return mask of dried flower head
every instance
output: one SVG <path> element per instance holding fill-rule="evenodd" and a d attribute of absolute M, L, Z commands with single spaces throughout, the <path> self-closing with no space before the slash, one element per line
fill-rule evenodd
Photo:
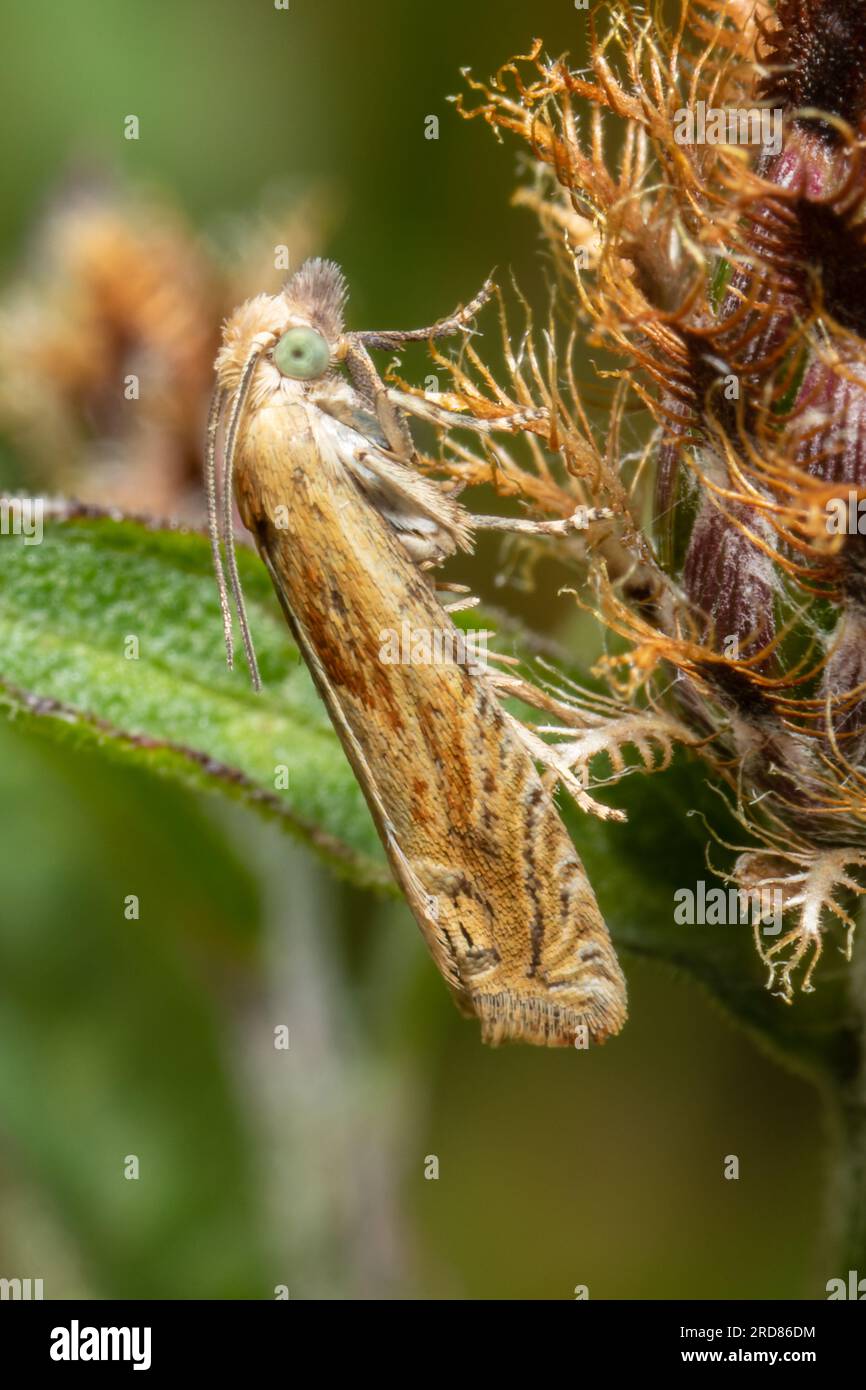
<path fill-rule="evenodd" d="M 618 750 L 623 718 L 689 738 L 723 784 L 750 839 L 729 870 L 739 887 L 780 889 L 787 913 L 783 935 L 763 951 L 772 987 L 789 1000 L 797 980 L 808 991 L 827 930 L 842 924 L 850 956 L 854 898 L 866 884 L 866 125 L 866 9 L 861 0 L 779 0 L 775 7 L 748 0 L 683 0 L 675 27 L 665 25 L 662 6 L 600 5 L 589 17 L 589 67 L 579 72 L 543 56 L 540 41 L 485 83 L 468 76 L 469 98 L 456 98 L 461 114 L 523 137 L 535 157 L 535 180 L 516 199 L 536 212 L 552 254 L 556 280 L 551 326 L 539 350 L 529 329 L 508 353 L 509 394 L 499 387 L 471 347 L 454 370 L 454 405 L 478 415 L 506 401 L 549 408 L 549 422 L 536 430 L 529 467 L 498 445 L 479 456 L 452 442 L 447 469 L 466 482 L 488 481 L 544 511 L 567 515 L 575 499 L 613 508 L 620 520 L 591 552 L 590 569 L 600 617 L 628 645 L 604 667 L 618 700 L 630 701 L 631 711 L 593 712 L 594 747 Z M 576 354 L 585 341 L 610 348 L 620 359 L 604 430 L 592 426 L 575 379 Z M 648 420 L 643 442 L 626 448 L 626 412 Z"/>

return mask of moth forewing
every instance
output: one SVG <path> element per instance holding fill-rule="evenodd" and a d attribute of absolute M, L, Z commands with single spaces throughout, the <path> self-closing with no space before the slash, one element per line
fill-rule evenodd
<path fill-rule="evenodd" d="M 410 488 L 405 513 L 387 492 L 385 503 L 361 472 L 379 443 L 348 425 L 337 443 L 324 396 L 329 381 L 346 406 L 346 381 L 331 367 L 314 385 L 283 375 L 264 350 L 252 375 L 234 452 L 234 485 L 239 511 L 269 570 L 291 628 L 366 798 L 391 865 L 434 958 L 464 1012 L 479 1017 L 484 1039 L 567 1045 L 587 1036 L 598 1042 L 620 1030 L 626 1015 L 624 979 L 586 874 L 536 766 L 499 704 L 492 680 L 478 665 L 455 657 L 461 638 L 405 540 L 415 524 L 423 537 L 435 523 L 420 505 L 413 521 Z M 296 292 L 304 267 L 278 298 L 282 319 L 270 300 L 260 316 L 245 305 L 227 326 L 217 367 L 219 390 L 235 393 L 257 333 L 278 333 L 301 321 L 322 332 L 312 273 Z M 442 660 L 393 660 L 384 654 L 388 634 L 404 631 L 441 635 Z M 441 521 L 446 540 L 453 521 L 462 536 L 471 521 L 465 512 L 456 520 L 451 499 Z M 360 396 L 350 404 L 358 421 L 376 405 Z M 331 317 L 331 358 L 339 358 L 341 329 Z M 322 296 L 331 307 L 340 299 L 326 275 Z M 359 457 L 347 461 L 349 443 Z"/>

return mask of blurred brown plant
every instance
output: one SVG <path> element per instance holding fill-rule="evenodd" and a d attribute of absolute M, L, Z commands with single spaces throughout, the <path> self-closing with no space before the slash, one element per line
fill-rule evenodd
<path fill-rule="evenodd" d="M 330 202 L 319 192 L 274 197 L 234 229 L 233 245 L 221 256 L 215 242 L 196 232 L 176 207 L 153 192 L 92 178 L 71 178 L 50 201 L 23 259 L 0 295 L 0 432 L 12 442 L 33 483 L 100 503 L 165 516 L 200 517 L 202 442 L 221 320 L 241 301 L 264 288 L 276 289 L 287 273 L 275 254 L 278 247 L 289 247 L 293 264 L 321 244 L 330 216 Z"/>

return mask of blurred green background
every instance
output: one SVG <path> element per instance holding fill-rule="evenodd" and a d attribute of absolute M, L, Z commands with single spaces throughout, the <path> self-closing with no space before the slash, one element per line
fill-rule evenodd
<path fill-rule="evenodd" d="M 459 1019 L 404 907 L 349 889 L 255 814 L 53 744 L 7 723 L 0 735 L 0 1276 L 44 1278 L 46 1297 L 271 1297 L 279 1284 L 299 1297 L 568 1298 L 583 1284 L 594 1298 L 802 1297 L 813 1291 L 822 1129 L 816 1095 L 760 1054 L 689 981 L 627 959 L 632 1017 L 622 1037 L 589 1058 L 527 1049 L 483 1050 L 476 1027 Z M 2 4 L 6 60 L 0 100 L 5 176 L 0 245 L 7 284 L 20 273 L 33 227 L 69 171 L 84 164 L 156 190 L 210 238 L 260 206 L 273 190 L 324 188 L 332 208 L 324 251 L 341 262 L 352 284 L 352 324 L 374 328 L 427 323 L 470 295 L 495 263 L 538 295 L 543 275 L 533 219 L 508 205 L 524 158 L 515 145 L 498 145 L 482 122 L 463 123 L 443 98 L 459 89 L 461 65 L 486 75 L 540 33 L 552 53 L 584 50 L 586 15 L 564 0 L 511 4 L 385 0 L 292 0 L 287 12 L 264 0 L 185 0 L 140 7 L 129 0 L 80 0 L 75 6 Z M 740 1181 L 723 1179 L 726 1154 L 740 1156 Z M 138 114 L 142 138 L 123 140 L 123 119 Z M 273 1029 L 288 1025 L 290 1050 L 274 1051 Z M 8 444 L 5 463 L 18 481 L 27 472 Z M 124 899 L 137 894 L 141 919 L 125 920 Z M 424 139 L 425 117 L 439 115 L 439 140 Z M 124 1179 L 126 1156 L 139 1156 L 140 1179 Z M 427 1156 L 439 1158 L 439 1180 L 424 1179 Z"/>

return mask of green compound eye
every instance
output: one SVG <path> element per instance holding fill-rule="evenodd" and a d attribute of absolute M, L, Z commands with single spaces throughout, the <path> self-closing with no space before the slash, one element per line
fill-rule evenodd
<path fill-rule="evenodd" d="M 274 350 L 274 361 L 280 372 L 287 377 L 302 380 L 309 380 L 322 375 L 328 366 L 330 357 L 328 344 L 322 335 L 311 327 L 295 327 L 290 329 L 281 337 Z"/>

